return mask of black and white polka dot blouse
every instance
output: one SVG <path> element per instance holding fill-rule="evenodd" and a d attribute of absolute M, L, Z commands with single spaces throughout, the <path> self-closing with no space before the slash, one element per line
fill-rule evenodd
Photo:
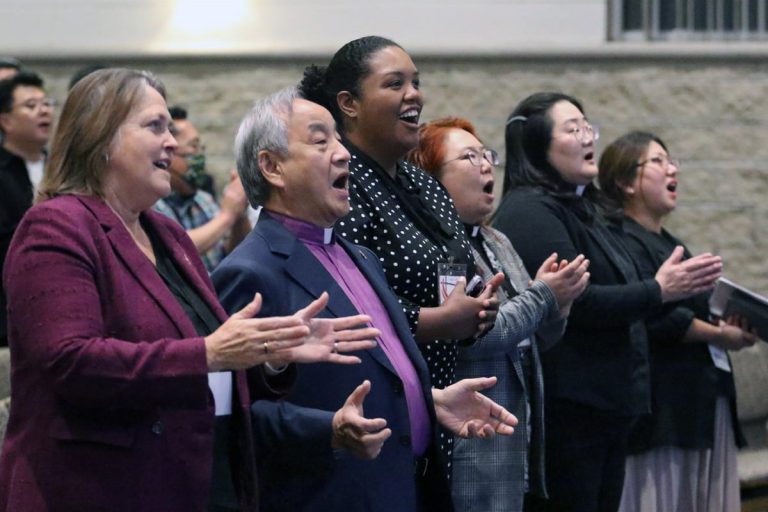
<path fill-rule="evenodd" d="M 467 264 L 468 273 L 474 273 L 474 262 L 464 229 L 454 205 L 447 192 L 438 181 L 417 167 L 404 162 L 398 164 L 396 180 L 392 180 L 376 162 L 353 146 L 348 145 L 352 158 L 350 165 L 350 213 L 336 224 L 337 233 L 355 243 L 368 247 L 378 255 L 390 285 L 399 298 L 414 333 L 418 324 L 419 308 L 438 306 L 438 263 L 450 261 Z M 442 388 L 454 382 L 457 350 L 455 342 L 435 341 L 419 345 L 428 363 L 434 387 Z M 420 199 L 420 212 L 423 218 L 412 221 L 392 186 L 403 186 Z M 438 220 L 450 236 L 446 244 L 438 243 L 420 228 L 428 215 Z"/>

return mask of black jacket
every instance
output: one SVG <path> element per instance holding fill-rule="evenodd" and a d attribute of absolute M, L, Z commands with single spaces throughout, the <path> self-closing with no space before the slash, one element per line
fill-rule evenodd
<path fill-rule="evenodd" d="M 721 395 L 729 400 L 736 441 L 739 446 L 745 445 L 736 414 L 735 388 L 733 374 L 717 369 L 714 365 L 706 344 L 682 342 L 683 337 L 695 318 L 707 321 L 709 312 L 708 302 L 709 294 L 705 293 L 685 300 L 666 304 L 660 313 L 650 318 L 647 322 L 650 348 L 651 372 L 652 414 L 641 417 L 630 439 L 630 451 L 638 453 L 660 446 L 672 446 L 691 449 L 713 448 L 716 400 Z M 675 247 L 683 243 L 664 230 L 659 234 L 650 232 L 630 218 L 625 218 L 622 225 L 626 246 L 636 261 L 643 277 L 653 276 Z M 685 258 L 692 256 L 686 248 Z"/>
<path fill-rule="evenodd" d="M 644 320 L 661 306 L 661 289 L 653 278 L 641 280 L 634 264 L 615 229 L 597 217 L 586 214 L 589 208 L 579 208 L 578 202 L 588 199 L 574 197 L 570 199 L 555 197 L 540 188 L 520 187 L 510 191 L 505 197 L 494 218 L 494 226 L 508 236 L 524 262 L 529 273 L 534 276 L 543 261 L 554 252 L 569 261 L 583 253 L 590 261 L 590 283 L 584 293 L 574 302 L 565 332 L 560 342 L 541 356 L 547 395 L 582 404 L 611 413 L 630 416 L 649 412 L 650 400 L 647 335 Z"/>
<path fill-rule="evenodd" d="M 0 146 L 0 272 L 4 267 L 5 259 L 12 238 L 18 224 L 26 211 L 32 206 L 33 194 L 33 187 L 24 160 Z M 0 346 L 7 346 L 6 304 L 4 289 L 0 284 Z"/>

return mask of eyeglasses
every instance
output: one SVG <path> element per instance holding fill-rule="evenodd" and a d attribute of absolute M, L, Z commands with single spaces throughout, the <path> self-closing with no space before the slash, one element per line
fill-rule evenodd
<path fill-rule="evenodd" d="M 54 108 L 57 104 L 56 100 L 52 98 L 42 98 L 40 99 L 31 99 L 19 104 L 13 106 L 15 107 L 20 107 L 33 112 L 43 107 L 50 108 Z"/>
<path fill-rule="evenodd" d="M 584 142 L 586 136 L 590 136 L 593 141 L 599 140 L 600 133 L 599 126 L 588 123 L 584 123 L 583 126 L 579 125 L 576 125 L 566 131 L 567 134 L 573 137 L 580 142 Z"/>
<path fill-rule="evenodd" d="M 493 166 L 498 166 L 500 162 L 498 154 L 494 149 L 485 149 L 481 152 L 473 150 L 468 150 L 465 154 L 450 160 L 446 161 L 443 165 L 456 160 L 468 160 L 473 166 L 482 167 L 484 158 L 488 162 Z"/>
<path fill-rule="evenodd" d="M 675 168 L 679 169 L 681 164 L 678 159 L 671 159 L 667 157 L 663 156 L 655 156 L 643 161 L 642 161 L 637 164 L 638 167 L 641 167 L 648 163 L 652 163 L 659 166 L 664 170 L 668 170 L 670 166 L 674 166 Z"/>

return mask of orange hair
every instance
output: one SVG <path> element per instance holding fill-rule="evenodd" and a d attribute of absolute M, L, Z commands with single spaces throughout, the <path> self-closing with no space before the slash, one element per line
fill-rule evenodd
<path fill-rule="evenodd" d="M 452 129 L 461 129 L 477 137 L 474 125 L 469 121 L 463 118 L 453 117 L 445 117 L 421 125 L 419 129 L 419 145 L 406 154 L 406 160 L 432 175 L 438 176 L 445 158 L 445 147 L 444 142 L 447 132 Z"/>

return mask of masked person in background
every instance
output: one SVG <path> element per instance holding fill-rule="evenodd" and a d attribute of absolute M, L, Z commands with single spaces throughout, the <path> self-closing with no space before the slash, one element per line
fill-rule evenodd
<path fill-rule="evenodd" d="M 179 107 L 171 107 L 170 111 L 173 121 L 173 133 L 179 145 L 170 165 L 172 194 L 160 200 L 155 204 L 154 209 L 179 222 L 185 229 L 195 245 L 208 271 L 211 272 L 218 264 L 245 236 L 249 232 L 251 227 L 246 214 L 248 203 L 242 186 L 234 171 L 222 194 L 221 201 L 218 205 L 212 194 L 205 190 L 210 181 L 210 177 L 205 171 L 205 152 L 197 129 L 187 117 L 187 111 Z"/>

